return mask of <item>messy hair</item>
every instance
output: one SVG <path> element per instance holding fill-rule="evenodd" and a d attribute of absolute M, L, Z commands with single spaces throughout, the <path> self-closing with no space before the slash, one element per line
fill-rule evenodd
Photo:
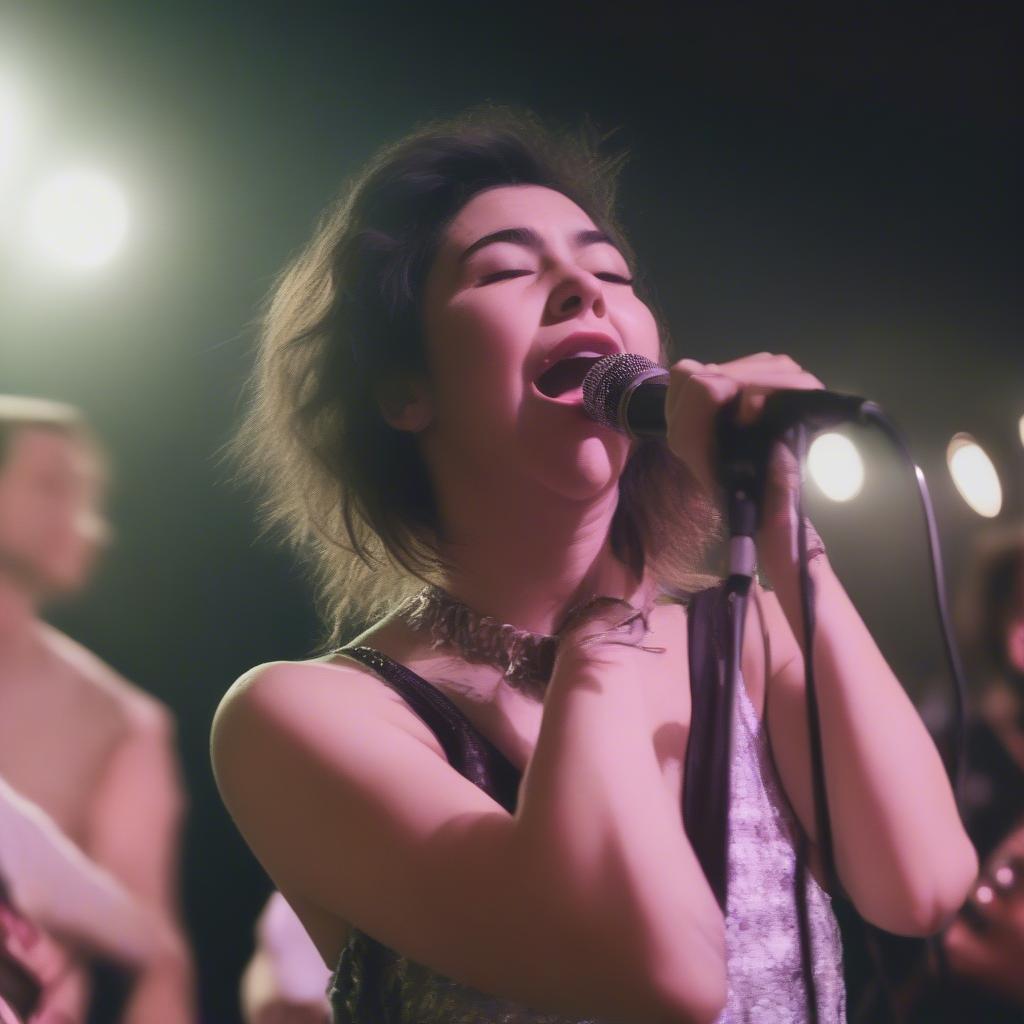
<path fill-rule="evenodd" d="M 347 624 L 370 621 L 426 582 L 438 582 L 446 571 L 437 500 L 414 434 L 389 426 L 377 401 L 387 384 L 427 372 L 420 308 L 425 279 L 446 227 L 472 196 L 492 187 L 529 184 L 555 189 L 578 204 L 633 263 L 632 252 L 615 214 L 616 186 L 625 155 L 601 152 L 605 142 L 588 123 L 576 131 L 551 128 L 525 110 L 485 105 L 424 126 L 378 152 L 321 217 L 312 238 L 278 280 L 262 316 L 257 363 L 249 383 L 247 415 L 231 446 L 246 477 L 261 489 L 263 525 L 279 527 L 311 559 L 331 643 L 338 643 Z M 661 440 L 644 440 L 635 447 L 619 480 L 619 497 L 611 528 L 613 552 L 640 575 L 648 563 L 657 577 L 687 588 L 717 527 L 714 510 L 686 470 Z M 668 365 L 670 338 L 657 312 L 663 365 Z M 636 292 L 654 309 L 646 283 L 637 275 Z"/>

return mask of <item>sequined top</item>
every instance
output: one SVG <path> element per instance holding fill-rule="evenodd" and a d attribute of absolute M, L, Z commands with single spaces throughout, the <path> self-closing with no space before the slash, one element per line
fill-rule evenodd
<path fill-rule="evenodd" d="M 734 708 L 728 851 L 728 886 L 726 928 L 728 1002 L 716 1024 L 795 1024 L 809 1020 L 794 900 L 796 869 L 794 847 L 796 820 L 783 791 L 772 760 L 766 731 L 742 685 L 738 686 Z M 597 1018 L 573 1020 L 494 997 L 464 985 L 391 950 L 357 928 L 352 928 L 328 987 L 333 1024 L 602 1024 Z M 519 771 L 485 738 L 438 688 L 371 647 L 348 647 L 343 651 L 368 665 L 401 694 L 437 735 L 451 764 L 512 813 L 516 805 Z M 806 888 L 819 1021 L 823 1024 L 845 1024 L 845 1010 L 841 940 L 829 897 L 808 874 Z M 712 657 L 695 666 L 693 652 L 699 645 L 691 644 L 691 687 L 697 683 L 694 668 L 704 677 L 718 659 Z"/>

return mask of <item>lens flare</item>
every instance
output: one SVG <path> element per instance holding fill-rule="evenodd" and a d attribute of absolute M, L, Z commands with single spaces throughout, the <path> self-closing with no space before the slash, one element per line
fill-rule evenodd
<path fill-rule="evenodd" d="M 826 433 L 818 436 L 811 445 L 807 457 L 807 467 L 812 480 L 825 496 L 836 502 L 849 501 L 859 493 L 863 485 L 865 473 L 862 459 L 855 445 L 845 436 L 835 433 Z"/>
<path fill-rule="evenodd" d="M 970 508 L 983 517 L 995 518 L 1002 508 L 1002 488 L 994 465 L 988 455 L 969 434 L 961 433 L 952 438 L 947 448 L 947 462 L 952 479 L 957 489 Z"/>
<path fill-rule="evenodd" d="M 85 268 L 97 266 L 108 261 L 121 245 L 128 227 L 128 208 L 123 194 L 117 185 L 104 176 L 88 170 L 73 170 L 61 174 L 44 183 L 35 194 L 29 207 L 29 225 L 30 237 L 37 248 L 51 258 L 66 265 Z"/>

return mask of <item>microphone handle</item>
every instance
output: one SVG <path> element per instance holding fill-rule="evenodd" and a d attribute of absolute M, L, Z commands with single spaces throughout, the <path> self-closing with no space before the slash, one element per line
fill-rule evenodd
<path fill-rule="evenodd" d="M 716 473 L 732 504 L 735 498 L 751 502 L 758 518 L 773 443 L 795 424 L 803 424 L 811 434 L 843 422 L 860 420 L 874 404 L 857 396 L 821 390 L 782 389 L 768 396 L 759 418 L 753 424 L 741 425 L 736 422 L 739 394 L 718 412 L 716 419 Z M 627 388 L 618 407 L 620 423 L 628 435 L 635 438 L 664 438 L 667 430 L 665 406 L 669 375 L 663 369 L 641 377 Z"/>
<path fill-rule="evenodd" d="M 868 401 L 862 397 L 836 392 L 819 390 L 783 389 L 767 396 L 760 418 L 755 423 L 743 426 L 733 424 L 733 431 L 756 433 L 774 440 L 795 424 L 802 422 L 812 433 L 841 423 L 860 420 Z M 668 373 L 662 372 L 637 381 L 624 394 L 620 403 L 620 421 L 628 434 L 635 437 L 666 437 L 665 399 L 668 385 Z M 735 412 L 728 406 L 719 413 L 720 419 L 732 418 Z"/>

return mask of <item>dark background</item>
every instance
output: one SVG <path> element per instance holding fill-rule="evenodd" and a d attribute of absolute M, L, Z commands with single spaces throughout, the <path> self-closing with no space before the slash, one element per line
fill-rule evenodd
<path fill-rule="evenodd" d="M 835 389 L 870 395 L 901 424 L 933 488 L 951 578 L 956 579 L 968 543 L 985 525 L 955 496 L 944 468 L 944 447 L 955 431 L 970 430 L 993 454 L 1009 494 L 1002 521 L 1021 515 L 1024 457 L 1016 426 L 1024 410 L 1020 265 L 1021 27 L 1009 4 L 818 5 L 760 4 L 391 4 L 43 2 L 0 11 L 0 63 L 13 70 L 31 102 L 33 160 L 0 201 L 0 389 L 67 399 L 85 409 L 112 451 L 117 476 L 110 502 L 119 537 L 88 595 L 52 614 L 54 620 L 176 711 L 191 802 L 184 879 L 188 921 L 200 965 L 205 1021 L 237 1021 L 237 980 L 268 883 L 219 804 L 209 769 L 207 738 L 212 713 L 230 681 L 256 662 L 308 656 L 318 633 L 307 586 L 287 554 L 255 536 L 252 497 L 233 485 L 217 453 L 237 422 L 259 305 L 286 259 L 304 242 L 320 209 L 374 149 L 423 121 L 483 99 L 517 102 L 571 123 L 587 112 L 632 152 L 621 196 L 628 230 L 657 287 L 681 353 L 714 362 L 758 350 L 787 351 Z M 885 446 L 868 438 L 866 491 L 848 506 L 813 505 L 833 560 L 894 666 L 916 695 L 943 669 L 926 576 L 923 534 L 909 478 Z M 134 213 L 126 249 L 106 268 L 80 275 L 26 269 L 14 226 L 19 187 L 63 158 L 88 159 L 122 180 Z"/>

